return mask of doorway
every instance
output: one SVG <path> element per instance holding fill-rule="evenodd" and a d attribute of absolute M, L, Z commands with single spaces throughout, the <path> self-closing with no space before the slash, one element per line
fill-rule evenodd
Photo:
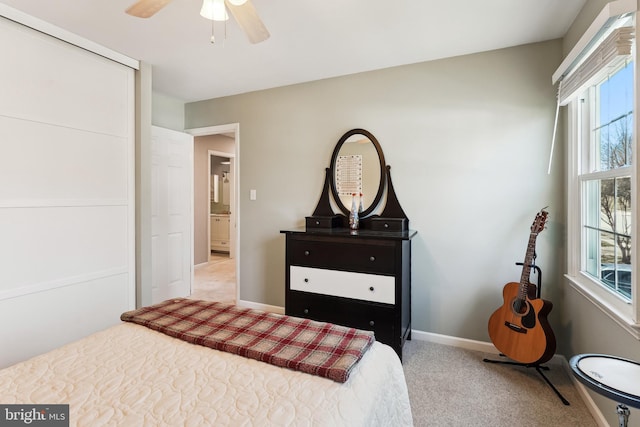
<path fill-rule="evenodd" d="M 237 196 L 239 185 L 239 168 L 238 155 L 239 149 L 238 124 L 185 130 L 194 136 L 194 276 L 192 297 L 210 300 L 237 303 L 239 299 L 239 244 L 239 205 Z"/>

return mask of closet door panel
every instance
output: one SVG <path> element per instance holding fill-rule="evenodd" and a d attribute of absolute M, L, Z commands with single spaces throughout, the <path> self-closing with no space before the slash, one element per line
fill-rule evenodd
<path fill-rule="evenodd" d="M 0 115 L 113 135 L 128 136 L 127 116 L 132 112 L 133 107 L 124 101 L 134 83 L 130 82 L 130 69 L 112 61 L 20 25 L 3 19 L 0 29 L 0 49 L 3 59 L 3 65 L 0 69 L 0 81 L 13 83 L 3 85 L 3 95 L 0 99 Z"/>
<path fill-rule="evenodd" d="M 132 68 L 4 18 L 0 16 L 0 54 L 4 60 L 0 72 L 0 221 L 0 324 L 12 326 L 0 330 L 0 343 L 12 343 L 0 352 L 0 368 L 43 352 L 120 322 L 120 313 L 135 307 L 135 174 L 135 76 Z"/>
<path fill-rule="evenodd" d="M 130 151 L 129 142 L 127 138 L 15 119 L 0 116 L 0 150 L 3 154 L 0 158 L 0 200 L 11 201 L 21 204 L 63 203 L 78 202 L 84 200 L 85 204 L 92 204 L 126 200 L 129 194 L 128 169 Z"/>
<path fill-rule="evenodd" d="M 129 285 L 127 274 L 120 274 L 78 283 L 74 283 L 57 289 L 53 292 L 38 292 L 29 294 L 19 298 L 0 300 L 0 320 L 10 320 L 11 327 L 0 328 L 0 342 L 3 346 L 0 356 L 0 366 L 6 367 L 25 359 L 50 350 L 113 325 L 113 310 L 121 312 L 129 309 L 126 303 Z M 102 304 L 91 304 L 95 300 L 99 300 Z"/>
<path fill-rule="evenodd" d="M 3 266 L 0 276 L 0 298 L 25 294 L 34 291 L 46 290 L 84 280 L 91 280 L 96 277 L 125 272 L 129 269 L 128 253 L 124 249 L 128 246 L 127 223 L 127 206 L 92 206 L 80 207 L 55 207 L 0 209 L 0 233 L 5 241 L 13 244 L 0 244 L 0 257 L 3 261 Z"/>

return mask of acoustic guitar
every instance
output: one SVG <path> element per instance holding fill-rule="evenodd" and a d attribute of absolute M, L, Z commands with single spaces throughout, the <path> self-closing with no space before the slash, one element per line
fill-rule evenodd
<path fill-rule="evenodd" d="M 488 330 L 491 341 L 500 352 L 511 359 L 521 363 L 534 365 L 543 363 L 549 360 L 555 352 L 556 347 L 555 336 L 546 318 L 552 307 L 552 303 L 536 297 L 536 286 L 530 283 L 530 277 L 534 254 L 537 235 L 544 229 L 548 214 L 543 208 L 537 215 L 531 227 L 531 232 L 524 261 L 520 282 L 510 282 L 505 285 L 503 291 L 504 304 L 490 316 Z"/>

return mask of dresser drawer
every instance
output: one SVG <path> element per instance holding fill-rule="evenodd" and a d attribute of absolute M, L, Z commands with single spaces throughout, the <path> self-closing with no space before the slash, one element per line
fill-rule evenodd
<path fill-rule="evenodd" d="M 399 332 L 395 329 L 394 317 L 395 309 L 371 303 L 357 302 L 350 300 L 342 300 L 335 297 L 292 291 L 287 294 L 286 315 L 307 318 L 313 320 L 332 323 L 358 329 L 374 331 L 377 340 L 395 348 L 399 342 Z"/>
<path fill-rule="evenodd" d="M 291 245 L 287 249 L 290 264 L 309 267 L 314 267 L 387 274 L 392 275 L 395 271 L 395 261 L 396 247 L 394 243 L 384 242 L 367 244 L 343 242 L 337 244 L 333 242 L 298 240 L 293 239 L 287 242 Z"/>
<path fill-rule="evenodd" d="M 395 305 L 395 277 L 351 272 L 350 272 L 295 266 L 290 266 L 290 289 L 299 291 L 374 302 Z"/>

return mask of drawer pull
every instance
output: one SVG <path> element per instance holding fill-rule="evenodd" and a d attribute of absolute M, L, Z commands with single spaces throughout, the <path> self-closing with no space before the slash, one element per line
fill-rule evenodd
<path fill-rule="evenodd" d="M 309 309 L 307 308 L 306 307 L 303 311 L 304 314 L 308 314 L 309 313 Z"/>
<path fill-rule="evenodd" d="M 304 282 L 307 283 L 309 283 L 309 279 L 308 278 L 304 278 Z"/>
<path fill-rule="evenodd" d="M 315 223 L 317 225 L 321 224 L 320 223 L 320 221 L 316 220 Z"/>
<path fill-rule="evenodd" d="M 389 228 L 389 224 L 388 223 L 384 223 L 384 228 Z"/>
<path fill-rule="evenodd" d="M 370 321 L 369 322 L 369 326 L 373 327 L 375 324 L 376 323 L 372 320 Z"/>
<path fill-rule="evenodd" d="M 310 252 L 311 251 L 305 250 L 304 253 L 305 256 L 309 256 Z"/>
<path fill-rule="evenodd" d="M 372 293 L 374 290 L 375 290 L 373 286 L 370 286 L 369 289 Z"/>
<path fill-rule="evenodd" d="M 375 256 L 372 256 L 368 259 L 372 262 L 376 260 Z"/>

